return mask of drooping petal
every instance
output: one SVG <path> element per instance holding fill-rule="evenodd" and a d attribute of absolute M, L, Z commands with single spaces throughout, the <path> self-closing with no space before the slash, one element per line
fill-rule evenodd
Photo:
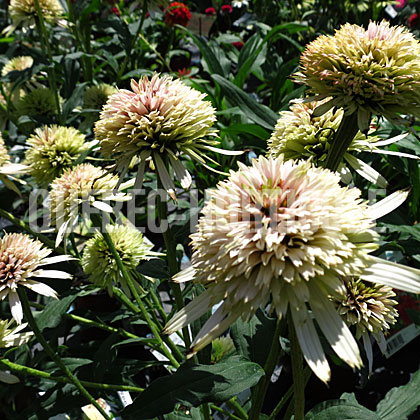
<path fill-rule="evenodd" d="M 18 295 L 16 291 L 11 290 L 8 294 L 11 313 L 17 324 L 21 324 L 21 323 L 23 319 L 23 311 L 21 303 Z"/>
<path fill-rule="evenodd" d="M 51 297 L 58 300 L 58 296 L 56 291 L 49 286 L 43 283 L 31 280 L 28 280 L 24 283 L 25 287 L 26 287 L 35 292 L 41 294 L 45 296 Z"/>
<path fill-rule="evenodd" d="M 408 197 L 409 191 L 400 190 L 393 193 L 385 198 L 374 204 L 369 207 L 369 212 L 373 220 L 374 219 L 379 219 L 385 215 L 390 213 L 401 205 Z"/>
<path fill-rule="evenodd" d="M 387 180 L 378 172 L 369 165 L 357 158 L 348 153 L 344 154 L 344 158 L 357 173 L 369 181 L 377 185 L 381 188 L 387 188 L 388 184 Z"/>

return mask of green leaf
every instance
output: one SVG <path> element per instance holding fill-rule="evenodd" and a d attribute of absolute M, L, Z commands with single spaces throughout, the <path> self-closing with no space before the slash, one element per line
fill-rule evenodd
<path fill-rule="evenodd" d="M 211 77 L 220 85 L 229 101 L 233 106 L 237 106 L 244 112 L 245 116 L 254 122 L 271 131 L 273 130 L 279 116 L 273 111 L 267 107 L 258 103 L 242 90 L 223 77 L 217 74 L 213 74 Z"/>
<path fill-rule="evenodd" d="M 143 263 L 137 267 L 137 271 L 143 275 L 158 279 L 168 279 L 170 276 L 169 270 L 166 262 L 160 259 L 152 259 Z"/>
<path fill-rule="evenodd" d="M 71 295 L 61 299 L 57 301 L 53 301 L 49 302 L 43 310 L 36 315 L 36 320 L 39 328 L 42 332 L 46 328 L 53 328 L 57 327 L 60 323 L 62 315 L 66 312 L 69 307 L 77 297 L 77 295 Z"/>
<path fill-rule="evenodd" d="M 266 317 L 264 313 L 259 309 L 256 314 L 252 317 L 250 321 L 245 322 L 240 319 L 239 318 L 231 328 L 231 337 L 239 354 L 243 355 L 253 362 L 263 366 L 270 350 L 277 319 Z"/>
<path fill-rule="evenodd" d="M 68 369 L 73 372 L 73 371 L 82 366 L 84 366 L 93 363 L 92 360 L 81 358 L 62 357 L 61 359 Z M 56 366 L 55 362 L 50 362 L 46 363 L 45 368 L 48 372 L 52 373 L 53 372 L 58 372 L 62 373 L 60 368 Z"/>
<path fill-rule="evenodd" d="M 222 75 L 224 74 L 222 66 L 220 65 L 219 61 L 214 53 L 208 45 L 204 38 L 196 36 L 192 32 L 185 28 L 181 26 L 177 25 L 178 28 L 183 30 L 192 38 L 194 42 L 200 50 L 201 53 L 208 67 L 211 74 L 217 74 Z"/>
<path fill-rule="evenodd" d="M 73 110 L 79 103 L 83 97 L 82 93 L 85 87 L 86 83 L 81 83 L 77 85 L 77 86 L 74 90 L 71 96 L 63 105 L 62 109 L 62 113 L 64 118 L 67 119 L 70 114 Z"/>
<path fill-rule="evenodd" d="M 402 234 L 407 234 L 412 238 L 418 241 L 420 241 L 420 226 L 418 225 L 412 225 L 414 226 L 406 225 L 398 225 L 383 223 L 380 225 L 386 227 L 389 232 L 394 233 L 394 232 Z"/>
<path fill-rule="evenodd" d="M 353 394 L 344 394 L 340 400 L 331 400 L 320 403 L 305 415 L 305 420 L 368 420 L 381 420 L 381 417 L 374 412 L 360 405 L 355 398 Z"/>
<path fill-rule="evenodd" d="M 398 387 L 393 388 L 388 392 L 383 400 L 379 402 L 376 411 L 376 413 L 380 416 L 381 420 L 402 420 L 407 419 L 409 415 L 413 413 L 420 404 L 420 395 L 419 391 L 420 385 L 420 368 L 411 378 L 408 384 Z"/>
<path fill-rule="evenodd" d="M 205 365 L 186 363 L 179 368 L 173 375 L 160 378 L 156 380 L 129 406 L 122 413 L 122 418 L 136 420 L 149 419 L 159 415 L 170 413 L 178 402 L 189 407 L 208 402 L 222 402 L 255 385 L 264 374 L 263 368 L 254 363 L 250 362 L 239 356 L 234 356 L 215 365 Z"/>

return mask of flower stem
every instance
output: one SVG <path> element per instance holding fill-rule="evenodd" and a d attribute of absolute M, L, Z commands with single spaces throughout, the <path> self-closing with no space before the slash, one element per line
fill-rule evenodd
<path fill-rule="evenodd" d="M 288 390 L 283 396 L 270 415 L 268 419 L 269 420 L 274 420 L 278 417 L 277 416 L 285 404 L 292 395 L 293 393 L 293 383 L 292 385 Z M 303 373 L 304 375 L 304 379 L 305 387 L 311 375 L 311 370 L 306 366 Z"/>
<path fill-rule="evenodd" d="M 46 29 L 42 11 L 39 4 L 39 0 L 34 0 L 34 3 L 38 19 L 37 21 L 40 33 L 41 43 L 43 49 L 49 59 L 50 67 L 48 70 L 48 76 L 51 90 L 52 90 L 54 95 L 58 118 L 61 123 L 61 112 L 59 99 L 57 86 L 53 59 L 51 50 L 49 42 L 48 34 Z"/>
<path fill-rule="evenodd" d="M 289 316 L 289 325 L 291 348 L 291 357 L 293 377 L 294 387 L 294 420 L 303 420 L 304 418 L 305 395 L 304 394 L 305 384 L 303 372 L 303 361 L 302 354 L 292 319 Z"/>
<path fill-rule="evenodd" d="M 249 420 L 258 420 L 269 385 L 271 377 L 279 357 L 280 351 L 280 343 L 279 338 L 283 332 L 285 323 L 280 319 L 278 319 L 276 325 L 273 338 L 272 343 L 268 357 L 264 366 L 265 375 L 259 382 L 254 390 L 252 400 L 252 405 L 249 417 Z"/>
<path fill-rule="evenodd" d="M 136 301 L 142 315 L 146 321 L 152 333 L 158 341 L 164 354 L 169 360 L 176 369 L 181 365 L 179 363 L 167 348 L 164 343 L 155 324 L 150 317 L 142 301 L 134 284 L 131 276 L 122 262 L 118 253 L 108 232 L 104 231 L 102 234 L 110 250 L 114 257 L 119 269 Z M 96 214 L 92 214 L 92 218 L 97 227 L 102 225 L 100 216 Z"/>
<path fill-rule="evenodd" d="M 228 418 L 235 420 L 241 420 L 242 418 L 232 414 L 225 410 L 213 404 L 210 404 L 210 408 L 223 414 Z"/>
<path fill-rule="evenodd" d="M 0 364 L 7 368 L 24 375 L 29 375 L 39 377 L 56 382 L 65 383 L 73 383 L 68 377 L 62 376 L 54 376 L 47 372 L 28 367 L 14 363 L 6 359 L 0 359 Z M 103 390 L 123 391 L 138 392 L 143 392 L 145 389 L 137 387 L 125 385 L 121 385 L 105 384 L 86 381 L 79 381 L 82 385 L 89 388 L 93 388 Z"/>
<path fill-rule="evenodd" d="M 246 420 L 248 419 L 248 415 L 246 412 L 238 402 L 237 399 L 237 397 L 236 396 L 226 401 L 226 404 L 230 406 L 230 408 L 232 408 L 239 417 L 241 419 Z"/>
<path fill-rule="evenodd" d="M 167 201 L 162 199 L 159 193 L 157 199 L 159 225 L 160 225 L 165 244 L 169 269 L 171 277 L 180 271 L 176 255 L 176 244 L 171 231 L 168 220 L 168 214 Z M 170 286 L 174 295 L 176 305 L 178 310 L 182 309 L 184 307 L 184 303 L 179 283 L 170 282 Z M 187 326 L 182 329 L 184 342 L 188 349 L 191 345 L 191 341 L 188 328 Z M 158 187 L 162 192 L 163 187 L 159 179 L 158 180 Z M 162 220 L 167 222 L 167 227 L 162 229 Z"/>
<path fill-rule="evenodd" d="M 107 413 L 104 410 L 90 394 L 64 363 L 58 354 L 56 353 L 45 339 L 32 314 L 27 296 L 26 291 L 23 287 L 18 287 L 17 291 L 20 299 L 25 317 L 28 323 L 35 335 L 37 339 L 47 354 L 66 375 L 70 381 L 79 391 L 102 415 L 107 420 L 111 420 Z"/>
<path fill-rule="evenodd" d="M 335 172 L 338 168 L 343 158 L 345 153 L 359 130 L 358 127 L 357 116 L 357 112 L 347 116 L 345 114 L 333 138 L 331 146 L 328 153 L 326 162 L 325 167 Z"/>

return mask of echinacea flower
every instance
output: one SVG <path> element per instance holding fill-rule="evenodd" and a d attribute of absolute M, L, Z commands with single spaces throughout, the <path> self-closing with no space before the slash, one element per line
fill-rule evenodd
<path fill-rule="evenodd" d="M 8 328 L 13 324 L 13 320 L 0 320 L 0 348 L 5 348 L 17 346 L 21 346 L 30 340 L 33 335 L 33 332 L 20 332 L 26 328 L 28 324 L 26 323 L 21 324 L 12 328 Z M 7 371 L 0 371 L 0 381 L 10 384 L 18 383 L 19 379 Z"/>
<path fill-rule="evenodd" d="M 109 97 L 113 94 L 117 92 L 117 90 L 114 86 L 104 83 L 99 84 L 91 86 L 85 90 L 83 101 L 83 108 L 90 109 L 102 110 L 103 106 L 105 105 Z"/>
<path fill-rule="evenodd" d="M 334 134 L 338 129 L 345 113 L 342 109 L 330 110 L 319 116 L 313 116 L 314 110 L 328 102 L 331 98 L 326 98 L 320 101 L 314 101 L 307 103 L 294 103 L 288 111 L 282 111 L 272 134 L 268 142 L 268 156 L 274 158 L 282 154 L 285 160 L 294 159 L 310 159 L 317 165 L 323 165 L 326 160 Z M 399 140 L 404 136 L 399 136 L 382 142 L 379 137 L 372 135 L 367 136 L 358 131 L 344 156 L 345 161 L 358 173 L 366 179 L 382 188 L 386 188 L 388 183 L 384 177 L 374 169 L 353 154 L 356 153 L 365 152 L 382 153 L 390 153 L 379 149 L 378 145 L 390 144 Z M 343 164 L 340 171 L 346 184 L 351 182 L 351 176 Z M 406 157 L 418 158 L 412 155 L 402 154 Z M 399 154 L 399 152 L 391 152 L 392 153 Z"/>
<path fill-rule="evenodd" d="M 218 363 L 221 359 L 231 353 L 235 348 L 233 341 L 230 337 L 219 337 L 212 341 L 211 359 L 211 363 L 214 364 Z"/>
<path fill-rule="evenodd" d="M 22 23 L 23 27 L 30 27 L 35 25 L 37 17 L 37 12 L 34 0 L 11 0 L 9 6 L 9 13 L 13 23 L 13 29 L 20 25 Z M 58 0 L 38 0 L 43 18 L 47 21 L 52 21 L 61 16 L 64 12 Z"/>
<path fill-rule="evenodd" d="M 49 203 L 52 223 L 57 227 L 58 231 L 56 242 L 56 247 L 61 241 L 67 232 L 75 227 L 80 218 L 84 220 L 88 215 L 84 214 L 83 210 L 87 211 L 91 205 L 101 211 L 112 213 L 114 209 L 105 201 L 125 201 L 131 198 L 129 195 L 117 191 L 118 177 L 110 174 L 102 168 L 96 167 L 91 164 L 81 164 L 71 168 L 66 169 L 63 174 L 52 182 Z M 122 185 L 121 189 L 128 185 Z"/>
<path fill-rule="evenodd" d="M 191 13 L 188 7 L 184 3 L 180 2 L 171 2 L 165 10 L 165 24 L 171 27 L 176 24 L 186 26 L 191 18 Z"/>
<path fill-rule="evenodd" d="M 33 336 L 33 332 L 19 332 L 26 328 L 28 324 L 26 323 L 21 324 L 12 328 L 8 328 L 13 324 L 14 320 L 0 320 L 0 348 L 4 348 L 18 346 L 24 344 Z"/>
<path fill-rule="evenodd" d="M 65 169 L 73 166 L 78 157 L 89 147 L 89 143 L 85 142 L 85 135 L 72 127 L 67 127 L 53 125 L 35 129 L 37 130 L 26 140 L 30 147 L 25 154 L 25 164 L 30 165 L 30 173 L 34 178 L 37 184 L 43 188 L 47 188 L 54 179 L 62 174 Z"/>
<path fill-rule="evenodd" d="M 36 88 L 29 92 L 24 95 L 19 101 L 16 105 L 17 110 L 20 115 L 39 116 L 50 117 L 57 114 L 57 109 L 55 99 L 55 95 L 53 91 L 49 89 L 45 88 Z"/>
<path fill-rule="evenodd" d="M 9 72 L 16 71 L 22 71 L 31 67 L 32 67 L 33 63 L 33 58 L 30 56 L 17 56 L 8 61 L 3 67 L 1 73 L 3 77 L 7 75 Z"/>
<path fill-rule="evenodd" d="M 17 163 L 12 163 L 1 133 L 0 134 L 0 181 L 8 188 L 14 191 L 18 194 L 20 194 L 19 190 L 13 182 L 13 181 L 19 181 L 11 175 L 23 174 L 29 172 L 29 167 L 25 165 Z"/>
<path fill-rule="evenodd" d="M 205 165 L 206 153 L 212 151 L 228 154 L 237 154 L 237 152 L 225 151 L 211 146 L 218 145 L 218 141 L 203 138 L 217 136 L 216 131 L 210 128 L 216 120 L 215 110 L 209 101 L 203 100 L 206 95 L 185 85 L 181 80 L 155 74 L 150 81 L 146 75 L 139 82 L 131 81 L 131 90 L 120 90 L 110 97 L 95 125 L 95 136 L 100 141 L 102 154 L 107 158 L 116 159 L 115 169 L 121 173 L 122 180 L 133 158 L 137 158 L 138 168 L 135 188 L 141 188 L 147 158 L 152 160 L 164 187 L 174 199 L 175 187 L 167 169 L 167 163 L 171 165 L 183 188 L 189 188 L 192 182 L 192 177 L 180 161 L 182 155 L 188 156 Z"/>
<path fill-rule="evenodd" d="M 231 14 L 233 10 L 232 7 L 233 6 L 227 5 L 222 5 L 220 10 L 222 15 L 224 15 Z"/>
<path fill-rule="evenodd" d="M 420 44 L 406 28 L 399 26 L 390 26 L 389 22 L 383 21 L 379 23 L 370 22 L 367 29 L 357 25 L 345 24 L 332 36 L 321 35 L 307 46 L 300 59 L 300 72 L 295 75 L 295 81 L 310 86 L 310 91 L 319 98 L 332 97 L 328 104 L 323 104 L 322 112 L 334 107 L 342 107 L 346 115 L 356 114 L 359 128 L 362 132 L 367 131 L 371 115 L 381 115 L 392 121 L 402 121 L 398 114 L 407 114 L 420 117 Z"/>
<path fill-rule="evenodd" d="M 362 280 L 353 278 L 345 278 L 344 282 L 346 290 L 344 294 L 335 296 L 331 299 L 337 307 L 337 310 L 349 327 L 355 327 L 356 339 L 362 338 L 369 362 L 369 372 L 372 368 L 372 348 L 369 333 L 374 337 L 383 353 L 386 351 L 386 341 L 384 335 L 396 321 L 398 313 L 394 306 L 399 302 L 393 299 L 396 295 L 391 287 L 382 285 L 363 282 Z"/>
<path fill-rule="evenodd" d="M 408 26 L 413 27 L 417 26 L 419 19 L 418 13 L 414 13 L 410 15 L 407 21 Z"/>
<path fill-rule="evenodd" d="M 107 288 L 110 295 L 112 295 L 112 286 L 121 286 L 125 293 L 130 296 L 130 290 L 106 241 L 101 233 L 97 232 L 92 238 L 88 240 L 83 251 L 82 266 L 85 273 L 89 276 L 89 280 L 103 288 Z M 107 225 L 106 229 L 122 262 L 128 271 L 134 271 L 140 262 L 140 261 L 149 259 L 156 254 L 151 251 L 153 245 L 146 243 L 142 233 L 133 226 L 129 225 L 115 224 L 117 225 Z"/>
<path fill-rule="evenodd" d="M 283 161 L 282 157 L 271 159 L 262 157 L 254 160 L 250 168 L 240 163 L 238 172 L 231 171 L 229 178 L 219 184 L 211 194 L 211 199 L 204 208 L 195 233 L 191 235 L 192 253 L 191 266 L 174 277 L 175 282 L 194 280 L 207 286 L 207 290 L 178 312 L 164 329 L 167 334 L 173 332 L 197 319 L 217 303 L 222 303 L 201 329 L 192 344 L 191 355 L 203 348 L 223 332 L 240 317 L 245 321 L 253 316 L 258 308 L 271 304 L 271 311 L 281 318 L 290 313 L 304 357 L 315 374 L 326 383 L 330 377 L 330 369 L 313 321 L 313 316 L 330 345 L 340 358 L 353 367 L 360 367 L 362 363 L 357 344 L 347 325 L 337 312 L 329 297 L 344 291 L 343 277 L 357 276 L 364 280 L 401 288 L 420 291 L 420 271 L 376 258 L 368 254 L 378 248 L 378 234 L 373 230 L 375 218 L 394 209 L 407 195 L 396 194 L 370 207 L 362 200 L 359 189 L 340 187 L 338 175 L 326 169 L 314 167 L 310 162 Z"/>
<path fill-rule="evenodd" d="M 66 255 L 47 257 L 51 254 L 52 250 L 45 248 L 41 242 L 31 239 L 28 235 L 17 233 L 5 234 L 0 240 L 0 301 L 8 297 L 12 315 L 16 322 L 20 325 L 23 318 L 23 313 L 22 306 L 17 291 L 18 287 L 23 286 L 37 293 L 57 299 L 57 293 L 49 286 L 35 279 L 41 278 L 70 279 L 71 275 L 63 271 L 43 269 L 43 266 L 59 262 L 70 260 L 71 256 Z"/>

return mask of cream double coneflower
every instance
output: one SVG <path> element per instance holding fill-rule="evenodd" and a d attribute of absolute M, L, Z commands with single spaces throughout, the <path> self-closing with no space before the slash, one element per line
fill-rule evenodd
<path fill-rule="evenodd" d="M 394 209 L 401 201 L 401 195 L 395 195 L 369 208 L 360 197 L 360 190 L 340 187 L 338 176 L 329 170 L 314 167 L 308 162 L 283 161 L 282 157 L 271 159 L 261 158 L 254 160 L 251 168 L 240 164 L 239 170 L 231 173 L 227 180 L 219 183 L 209 202 L 204 208 L 195 233 L 191 236 L 193 253 L 190 267 L 175 276 L 174 280 L 180 282 L 194 280 L 207 286 L 207 290 L 175 315 L 165 328 L 168 334 L 196 320 L 216 303 L 223 302 L 202 328 L 192 344 L 191 353 L 197 352 L 226 330 L 238 318 L 249 319 L 260 306 L 266 307 L 268 303 L 280 319 L 290 311 L 303 354 L 310 367 L 321 380 L 329 381 L 330 369 L 313 321 L 312 314 L 336 354 L 353 368 L 362 365 L 357 344 L 348 327 L 328 297 L 344 293 L 345 287 L 341 277 L 357 276 L 366 281 L 376 282 L 411 291 L 420 291 L 420 271 L 373 257 L 369 253 L 378 248 L 378 235 L 373 229 L 374 219 Z"/>
<path fill-rule="evenodd" d="M 110 174 L 105 170 L 99 167 L 96 167 L 91 164 L 81 164 L 65 170 L 63 174 L 52 182 L 49 200 L 51 218 L 52 222 L 58 230 L 56 242 L 56 246 L 62 241 L 66 234 L 73 230 L 80 219 L 84 220 L 89 219 L 90 214 L 85 214 L 84 211 L 88 211 L 90 206 L 109 213 L 113 213 L 113 209 L 106 201 L 125 201 L 131 199 L 130 195 L 118 191 L 118 177 Z M 130 181 L 121 186 L 122 189 L 132 185 Z"/>
<path fill-rule="evenodd" d="M 0 240 L 0 300 L 8 298 L 12 315 L 16 322 L 20 324 L 23 318 L 23 313 L 22 306 L 17 291 L 18 287 L 23 286 L 37 293 L 53 298 L 57 298 L 57 294 L 54 289 L 47 285 L 38 281 L 37 278 L 51 278 L 70 279 L 71 275 L 63 271 L 44 269 L 43 266 L 72 259 L 69 255 L 47 257 L 51 254 L 52 250 L 43 247 L 43 244 L 37 240 L 33 240 L 27 235 L 16 233 L 6 234 Z"/>
<path fill-rule="evenodd" d="M 334 107 L 342 107 L 346 115 L 357 113 L 359 129 L 364 133 L 369 127 L 369 122 L 372 115 L 382 115 L 391 121 L 400 121 L 398 114 L 407 114 L 420 117 L 420 44 L 406 28 L 399 26 L 390 26 L 389 22 L 384 20 L 379 23 L 370 22 L 367 29 L 357 25 L 345 24 L 332 36 L 321 35 L 307 46 L 300 59 L 300 72 L 295 75 L 295 81 L 310 86 L 310 92 L 320 99 L 327 97 L 333 98 L 323 106 L 322 112 Z"/>
<path fill-rule="evenodd" d="M 213 147 L 218 144 L 216 130 L 210 128 L 216 120 L 215 111 L 210 102 L 204 100 L 204 94 L 185 85 L 182 81 L 156 74 L 149 80 L 146 75 L 138 81 L 131 80 L 131 90 L 122 89 L 110 96 L 100 115 L 100 119 L 95 124 L 95 136 L 100 141 L 102 154 L 107 158 L 116 159 L 115 169 L 121 172 L 121 180 L 126 173 L 134 157 L 138 162 L 138 170 L 135 187 L 140 189 L 147 159 L 152 160 L 163 186 L 174 199 L 175 187 L 168 168 L 170 164 L 183 188 L 189 188 L 192 182 L 191 176 L 181 161 L 181 156 L 188 156 L 205 165 L 206 160 L 213 160 L 205 155 L 210 151 L 228 154 L 239 154 L 231 151 L 226 151 Z"/>

